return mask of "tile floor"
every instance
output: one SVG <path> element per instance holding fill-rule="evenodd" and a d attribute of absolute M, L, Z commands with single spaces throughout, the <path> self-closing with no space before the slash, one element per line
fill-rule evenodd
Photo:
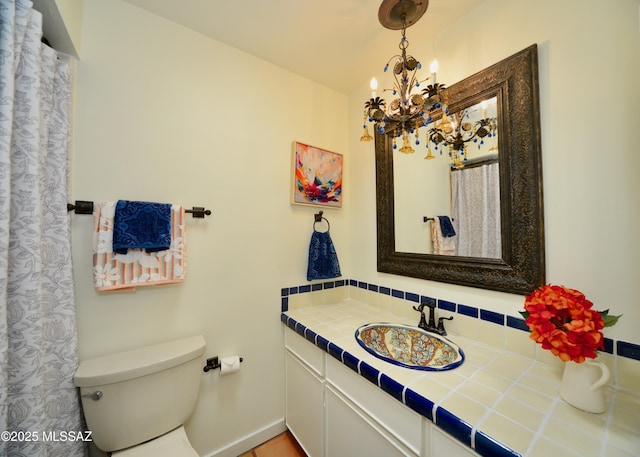
<path fill-rule="evenodd" d="M 306 455 L 290 432 L 288 431 L 279 435 L 249 451 L 238 457 L 307 457 Z"/>

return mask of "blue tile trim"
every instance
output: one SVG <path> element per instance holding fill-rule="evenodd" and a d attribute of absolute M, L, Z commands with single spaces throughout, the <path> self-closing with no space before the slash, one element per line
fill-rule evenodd
<path fill-rule="evenodd" d="M 380 376 L 380 388 L 400 402 L 403 402 L 403 394 L 404 386 L 399 383 L 383 373 Z"/>
<path fill-rule="evenodd" d="M 311 284 L 311 290 L 313 291 L 317 291 L 322 290 L 323 287 L 321 283 Z"/>
<path fill-rule="evenodd" d="M 343 350 L 338 346 L 331 342 L 330 341 L 328 348 L 328 353 L 333 357 L 339 361 L 342 362 L 342 354 Z"/>
<path fill-rule="evenodd" d="M 306 285 L 299 286 L 299 293 L 307 293 L 311 291 L 311 285 L 308 284 Z"/>
<path fill-rule="evenodd" d="M 373 284 L 368 284 L 368 289 L 369 291 L 378 292 L 378 286 Z"/>
<path fill-rule="evenodd" d="M 281 296 L 284 297 L 289 295 L 289 288 L 282 288 L 281 291 Z"/>
<path fill-rule="evenodd" d="M 425 417 L 431 421 L 433 421 L 433 409 L 434 403 L 430 400 L 418 394 L 412 390 L 407 388 L 405 392 L 405 401 L 406 405 L 419 414 Z"/>
<path fill-rule="evenodd" d="M 491 311 L 482 309 L 480 311 L 480 316 L 481 320 L 490 322 L 504 326 L 505 318 L 504 314 Z"/>
<path fill-rule="evenodd" d="M 281 297 L 281 312 L 287 312 L 288 310 L 288 296 L 285 296 Z"/>
<path fill-rule="evenodd" d="M 380 286 L 379 289 L 379 293 L 383 294 L 384 295 L 391 295 L 391 289 L 387 287 Z"/>
<path fill-rule="evenodd" d="M 365 289 L 367 289 L 367 284 L 366 282 L 358 281 L 358 288 Z"/>
<path fill-rule="evenodd" d="M 520 457 L 520 454 L 503 445 L 481 431 L 475 431 L 475 449 L 481 456 L 502 457 Z"/>
<path fill-rule="evenodd" d="M 308 328 L 307 327 L 305 334 L 305 338 L 313 344 L 317 343 L 316 342 L 316 340 L 317 334 Z"/>
<path fill-rule="evenodd" d="M 461 304 L 458 304 L 458 313 L 471 317 L 476 318 L 478 318 L 478 308 L 473 307 Z"/>
<path fill-rule="evenodd" d="M 333 282 L 326 282 L 324 283 L 323 284 L 323 289 L 333 289 L 335 287 L 335 283 Z"/>
<path fill-rule="evenodd" d="M 529 328 L 525 322 L 525 320 L 523 319 L 511 316 L 507 316 L 507 326 L 512 328 L 521 330 L 529 332 Z"/>
<path fill-rule="evenodd" d="M 614 352 L 614 342 L 613 340 L 608 338 L 604 338 L 604 352 L 611 354 L 615 353 Z"/>
<path fill-rule="evenodd" d="M 439 406 L 436 411 L 435 423 L 441 428 L 469 447 L 471 447 L 471 437 L 472 429 L 471 425 L 456 416 L 445 409 Z"/>
<path fill-rule="evenodd" d="M 396 298 L 404 299 L 405 298 L 405 294 L 404 291 L 401 291 L 396 289 L 392 289 L 392 296 Z"/>
<path fill-rule="evenodd" d="M 348 367 L 353 370 L 353 371 L 358 372 L 358 367 L 359 359 L 348 352 L 344 350 L 343 355 L 343 363 Z"/>
<path fill-rule="evenodd" d="M 326 352 L 328 352 L 329 341 L 325 338 L 320 335 L 317 336 L 316 344 L 319 348 Z"/>
<path fill-rule="evenodd" d="M 456 304 L 452 302 L 444 300 L 438 300 L 438 308 L 443 309 L 447 311 L 454 312 L 456 312 Z"/>
<path fill-rule="evenodd" d="M 621 341 L 617 341 L 617 354 L 624 357 L 630 358 L 636 360 L 640 360 L 640 345 L 635 344 Z"/>
<path fill-rule="evenodd" d="M 373 383 L 373 384 L 378 385 L 379 370 L 366 363 L 362 361 L 360 363 L 359 370 L 360 374 L 366 379 Z"/>
<path fill-rule="evenodd" d="M 420 299 L 418 294 L 413 293 L 409 292 L 405 292 L 405 299 L 412 302 L 419 303 L 419 301 Z"/>

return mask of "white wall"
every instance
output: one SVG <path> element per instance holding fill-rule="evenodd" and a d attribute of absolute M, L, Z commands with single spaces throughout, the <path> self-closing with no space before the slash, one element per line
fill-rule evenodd
<path fill-rule="evenodd" d="M 612 313 L 625 315 L 616 326 L 606 330 L 606 336 L 640 344 L 637 323 L 640 319 L 640 304 L 635 286 L 640 274 L 640 208 L 638 204 L 640 159 L 637 148 L 637 133 L 640 117 L 637 105 L 640 98 L 640 42 L 638 0 L 615 0 L 607 2 L 592 0 L 542 0 L 534 4 L 521 0 L 487 0 L 437 38 L 421 45 L 414 37 L 420 34 L 419 27 L 428 27 L 428 11 L 423 19 L 407 31 L 411 53 L 424 63 L 437 58 L 440 65 L 437 80 L 450 85 L 534 43 L 538 43 L 539 61 L 547 274 L 547 281 L 582 290 L 599 310 L 610 308 Z M 359 204 L 349 216 L 361 223 L 352 226 L 353 276 L 361 280 L 424 294 L 514 315 L 523 307 L 523 297 L 514 295 L 376 273 L 375 201 L 370 196 L 375 193 L 374 145 L 360 142 L 362 104 L 368 95 L 368 80 L 350 96 L 351 158 L 358 166 L 351 166 L 350 183 L 359 193 Z M 383 84 L 382 75 L 374 75 Z"/>
<path fill-rule="evenodd" d="M 188 271 L 185 284 L 137 289 L 135 293 L 96 293 L 92 287 L 91 252 L 92 217 L 77 215 L 72 218 L 74 261 L 80 359 L 200 333 L 207 340 L 207 356 L 239 354 L 245 358 L 239 373 L 223 377 L 214 372 L 206 373 L 197 410 L 187 429 L 196 450 L 204 456 L 283 418 L 283 332 L 279 320 L 281 287 L 306 283 L 306 258 L 315 209 L 290 205 L 292 141 L 297 140 L 346 154 L 348 142 L 347 97 L 299 77 L 118 0 L 88 0 L 84 4 L 82 58 L 77 64 L 73 172 L 73 198 L 81 200 L 115 200 L 120 198 L 178 203 L 188 206 L 207 206 L 214 214 L 204 220 L 187 219 Z M 331 223 L 332 236 L 344 271 L 349 271 L 347 210 L 324 210 Z M 352 205 L 351 186 L 345 185 L 345 209 Z"/>

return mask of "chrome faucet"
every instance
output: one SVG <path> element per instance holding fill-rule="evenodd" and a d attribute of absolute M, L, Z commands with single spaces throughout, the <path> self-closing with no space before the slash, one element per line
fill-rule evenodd
<path fill-rule="evenodd" d="M 435 300 L 431 300 L 427 303 L 422 303 L 417 307 L 413 305 L 413 309 L 421 313 L 420 321 L 418 327 L 430 332 L 436 333 L 443 336 L 447 336 L 447 333 L 443 323 L 444 320 L 452 320 L 453 316 L 447 317 L 449 318 L 441 317 L 438 319 L 438 323 L 436 326 L 435 319 L 435 310 L 436 304 Z M 425 306 L 429 307 L 429 315 L 428 322 L 425 316 L 424 308 Z"/>

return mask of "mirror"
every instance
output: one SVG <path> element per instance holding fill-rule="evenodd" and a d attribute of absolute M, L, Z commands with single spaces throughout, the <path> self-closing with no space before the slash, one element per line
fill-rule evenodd
<path fill-rule="evenodd" d="M 545 283 L 545 262 L 539 106 L 537 45 L 533 45 L 453 85 L 448 90 L 449 113 L 456 113 L 495 98 L 496 103 L 499 195 L 500 254 L 496 256 L 444 255 L 412 251 L 399 244 L 396 249 L 396 205 L 406 205 L 405 199 L 418 200 L 422 197 L 416 193 L 402 198 L 402 203 L 397 202 L 395 182 L 400 183 L 401 175 L 394 171 L 395 160 L 391 137 L 375 132 L 378 255 L 377 260 L 378 271 L 412 277 L 525 295 Z M 419 217 L 451 214 L 450 171 L 445 170 L 441 191 L 444 196 L 444 206 L 422 209 Z M 425 162 L 426 168 L 440 161 L 450 168 L 450 161 L 439 158 Z M 401 176 L 403 181 L 417 178 Z"/>
<path fill-rule="evenodd" d="M 437 128 L 426 128 L 427 136 L 438 140 L 437 144 L 431 141 L 425 146 L 420 147 L 425 151 L 408 154 L 393 154 L 395 243 L 397 251 L 427 254 L 458 255 L 478 257 L 502 258 L 501 249 L 499 182 L 497 97 L 494 96 L 456 112 L 450 112 L 448 117 L 450 124 L 445 128 L 437 119 L 434 124 Z M 435 215 L 449 215 L 456 235 L 446 240 L 446 251 L 440 245 L 434 249 L 431 232 Z M 450 146 L 443 146 L 445 139 Z M 457 147 L 452 146 L 458 141 Z"/>

